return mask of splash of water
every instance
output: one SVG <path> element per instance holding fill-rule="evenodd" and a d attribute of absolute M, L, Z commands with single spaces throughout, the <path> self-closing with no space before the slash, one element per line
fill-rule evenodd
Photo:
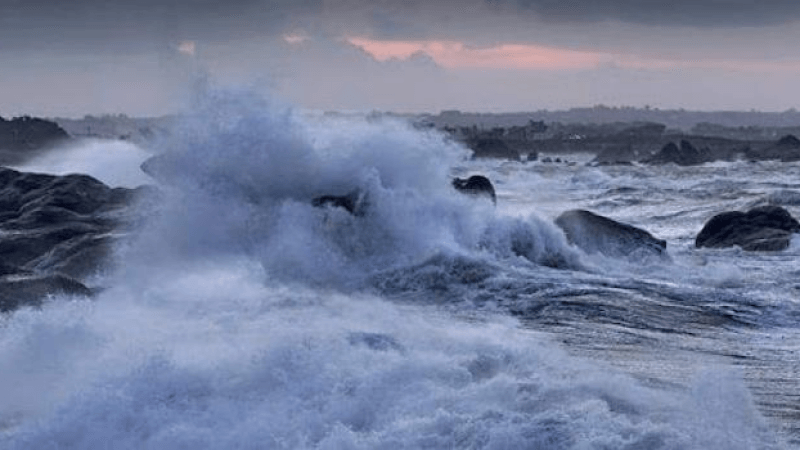
<path fill-rule="evenodd" d="M 6 448 L 117 449 L 232 448 L 340 449 L 375 448 L 616 448 L 643 449 L 780 447 L 760 419 L 738 377 L 712 370 L 690 390 L 649 388 L 632 379 L 568 356 L 540 335 L 519 328 L 513 319 L 489 316 L 470 323 L 435 309 L 435 300 L 419 305 L 398 305 L 370 293 L 365 281 L 377 272 L 419 263 L 437 255 L 466 255 L 471 260 L 542 262 L 551 256 L 575 257 L 551 224 L 539 220 L 499 217 L 489 203 L 461 196 L 450 189 L 449 167 L 461 158 L 464 150 L 437 135 L 419 132 L 399 123 L 336 122 L 332 131 L 319 132 L 327 123 L 301 123 L 293 113 L 247 95 L 219 92 L 203 97 L 163 148 L 170 154 L 163 167 L 164 206 L 138 236 L 119 250 L 120 266 L 96 301 L 55 299 L 40 310 L 22 310 L 2 319 L 0 339 L 0 446 Z M 361 218 L 341 210 L 313 208 L 310 201 L 315 195 L 344 193 L 356 188 L 368 193 L 370 210 Z"/>

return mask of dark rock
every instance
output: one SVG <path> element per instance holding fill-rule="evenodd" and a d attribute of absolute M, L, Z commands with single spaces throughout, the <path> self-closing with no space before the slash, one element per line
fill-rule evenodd
<path fill-rule="evenodd" d="M 791 134 L 781 137 L 776 145 L 778 146 L 790 148 L 795 148 L 800 147 L 800 139 Z"/>
<path fill-rule="evenodd" d="M 454 178 L 452 182 L 454 188 L 460 192 L 478 196 L 483 195 L 489 197 L 493 203 L 496 203 L 496 196 L 494 188 L 490 180 L 484 176 L 480 175 L 474 175 L 467 179 Z"/>
<path fill-rule="evenodd" d="M 712 217 L 704 226 L 696 238 L 695 247 L 721 248 L 738 246 L 747 251 L 778 251 L 786 249 L 790 244 L 792 234 L 800 231 L 800 223 L 792 217 L 790 213 L 782 207 L 774 206 L 764 206 L 751 209 L 746 213 L 737 211 L 725 212 Z"/>
<path fill-rule="evenodd" d="M 109 263 L 112 248 L 122 229 L 130 227 L 136 216 L 130 212 L 130 206 L 138 202 L 139 197 L 148 193 L 148 189 L 111 188 L 91 177 L 84 175 L 72 175 L 60 176 L 26 173 L 0 167 L 0 282 L 0 310 L 7 311 L 22 305 L 38 305 L 45 296 L 57 292 L 65 292 L 71 295 L 85 295 L 90 291 L 82 282 Z"/>
<path fill-rule="evenodd" d="M 312 205 L 316 207 L 336 207 L 343 208 L 355 216 L 364 216 L 367 205 L 367 202 L 365 193 L 358 189 L 356 189 L 345 195 L 338 196 L 336 195 L 324 195 L 312 199 Z"/>
<path fill-rule="evenodd" d="M 96 228 L 80 222 L 69 222 L 56 227 L 51 227 L 13 232 L 3 235 L 0 239 L 0 256 L 5 262 L 23 267 L 30 262 L 47 254 L 60 245 L 68 245 L 90 234 L 102 232 Z"/>
<path fill-rule="evenodd" d="M 68 140 L 70 136 L 55 123 L 47 120 L 25 116 L 7 120 L 0 117 L 0 164 L 5 165 L 20 164 L 31 158 L 36 156 L 58 143 Z"/>
<path fill-rule="evenodd" d="M 40 306 L 48 296 L 59 294 L 74 296 L 91 296 L 93 291 L 77 280 L 60 274 L 51 274 L 47 275 L 8 275 L 0 278 L 0 312 L 7 312 L 25 306 Z"/>
<path fill-rule="evenodd" d="M 666 256 L 666 241 L 655 238 L 649 232 L 627 224 L 621 223 L 585 210 L 572 210 L 562 213 L 554 222 L 563 230 L 569 242 L 588 253 L 599 253 L 612 257 L 640 258 L 656 256 L 661 257 Z"/>
<path fill-rule="evenodd" d="M 769 160 L 778 160 L 784 162 L 800 161 L 800 139 L 792 135 L 786 135 L 780 139 L 773 145 L 758 149 L 751 149 L 746 152 L 746 157 L 751 160 L 758 160 L 762 161 Z"/>
<path fill-rule="evenodd" d="M 645 164 L 658 165 L 673 163 L 682 166 L 688 166 L 706 163 L 714 160 L 706 150 L 699 150 L 686 140 L 680 140 L 680 147 L 671 142 L 666 145 L 657 153 L 650 158 L 644 160 Z"/>
<path fill-rule="evenodd" d="M 89 276 L 96 274 L 101 267 L 112 267 L 113 246 L 116 241 L 111 235 L 91 233 L 58 244 L 48 252 L 27 263 L 25 267 L 42 273 L 60 273 L 78 279 L 83 279 Z"/>
<path fill-rule="evenodd" d="M 503 140 L 499 138 L 484 137 L 474 138 L 466 140 L 467 146 L 473 150 L 473 159 L 488 158 L 506 159 L 516 161 L 521 161 L 521 157 L 519 152 L 513 149 Z"/>

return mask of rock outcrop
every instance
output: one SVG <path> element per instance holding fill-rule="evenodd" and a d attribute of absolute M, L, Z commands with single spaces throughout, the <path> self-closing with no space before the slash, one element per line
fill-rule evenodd
<path fill-rule="evenodd" d="M 666 241 L 655 238 L 648 232 L 628 224 L 621 223 L 600 215 L 584 210 L 570 210 L 563 213 L 555 220 L 555 224 L 563 230 L 569 242 L 588 253 L 599 253 L 610 257 L 632 259 L 638 259 L 656 257 L 666 257 Z"/>
<path fill-rule="evenodd" d="M 702 164 L 714 160 L 706 150 L 699 150 L 686 140 L 680 140 L 680 147 L 672 142 L 665 145 L 661 150 L 651 157 L 642 161 L 648 164 L 657 165 L 672 163 L 682 166 L 688 166 Z"/>
<path fill-rule="evenodd" d="M 503 140 L 499 138 L 483 137 L 479 138 L 474 138 L 466 140 L 466 144 L 473 152 L 473 159 L 487 158 L 506 159 L 516 161 L 521 161 L 521 157 L 519 152 L 513 149 Z"/>
<path fill-rule="evenodd" d="M 775 144 L 756 150 L 750 150 L 746 153 L 746 157 L 751 160 L 776 160 L 784 162 L 800 161 L 800 139 L 792 135 L 787 135 L 779 139 Z"/>
<path fill-rule="evenodd" d="M 764 206 L 751 209 L 747 212 L 734 211 L 721 213 L 711 218 L 704 226 L 696 238 L 695 247 L 723 248 L 737 246 L 747 251 L 778 251 L 786 249 L 790 244 L 792 234 L 800 232 L 800 224 L 786 209 L 776 206 Z"/>
<path fill-rule="evenodd" d="M 25 116 L 7 120 L 0 117 L 0 164 L 18 164 L 35 155 L 42 149 L 70 138 L 66 131 L 53 122 L 47 120 Z"/>
<path fill-rule="evenodd" d="M 480 196 L 485 196 L 491 199 L 493 203 L 496 203 L 496 196 L 494 188 L 490 180 L 484 176 L 480 175 L 474 175 L 467 179 L 454 178 L 452 182 L 453 187 L 460 192 L 471 195 Z"/>
<path fill-rule="evenodd" d="M 111 188 L 88 175 L 71 175 L 59 176 L 19 172 L 11 169 L 0 168 L 0 268 L 0 312 L 26 305 L 37 305 L 45 296 L 61 292 L 77 295 L 87 295 L 92 291 L 82 283 L 107 262 L 115 237 L 128 218 L 127 209 L 146 189 Z"/>

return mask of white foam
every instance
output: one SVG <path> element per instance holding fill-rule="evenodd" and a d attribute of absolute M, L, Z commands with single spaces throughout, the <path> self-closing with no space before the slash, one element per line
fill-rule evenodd
<path fill-rule="evenodd" d="M 510 319 L 468 324 L 425 308 L 397 307 L 372 296 L 331 294 L 302 288 L 268 287 L 249 267 L 207 264 L 207 268 L 140 289 L 122 285 L 105 293 L 96 303 L 53 304 L 39 312 L 23 311 L 10 318 L 0 342 L 0 364 L 13 369 L 0 376 L 0 393 L 6 401 L 0 407 L 0 443 L 5 448 L 116 448 L 120 449 L 229 448 L 525 448 L 673 448 L 722 449 L 770 448 L 774 443 L 737 376 L 714 371 L 702 376 L 692 390 L 661 391 L 641 386 L 635 380 L 567 356 L 538 334 L 521 330 Z"/>
<path fill-rule="evenodd" d="M 498 216 L 490 202 L 459 195 L 450 188 L 449 170 L 464 150 L 440 138 L 393 122 L 344 124 L 315 142 L 312 127 L 295 122 L 296 116 L 248 95 L 221 92 L 201 100 L 169 144 L 175 155 L 163 208 L 134 241 L 119 249 L 120 269 L 107 280 L 109 287 L 91 302 L 55 299 L 40 310 L 20 310 L 3 319 L 0 333 L 0 447 L 11 449 L 41 448 L 76 449 L 275 448 L 296 449 L 459 448 L 510 449 L 525 448 L 740 449 L 781 447 L 756 411 L 740 376 L 723 368 L 699 374 L 699 381 L 689 388 L 652 388 L 603 366 L 567 355 L 541 335 L 521 328 L 510 318 L 488 316 L 468 322 L 436 309 L 435 291 L 419 305 L 397 305 L 375 295 L 365 281 L 371 273 L 417 263 L 444 252 L 485 256 L 499 263 L 522 256 L 538 264 L 553 254 L 577 257 L 554 226 L 533 216 L 525 219 Z M 355 187 L 367 191 L 371 207 L 363 217 L 355 217 L 340 209 L 311 207 L 310 198 L 324 193 L 341 194 Z M 607 178 L 593 171 L 586 183 L 605 184 Z"/>

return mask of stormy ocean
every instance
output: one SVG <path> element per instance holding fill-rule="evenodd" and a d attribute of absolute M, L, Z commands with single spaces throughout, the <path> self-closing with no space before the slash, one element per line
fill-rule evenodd
<path fill-rule="evenodd" d="M 717 213 L 774 203 L 800 214 L 800 165 L 774 162 L 711 163 L 699 166 L 586 166 L 586 155 L 558 155 L 574 164 L 469 159 L 469 150 L 432 130 L 420 130 L 400 121 L 304 114 L 246 93 L 214 92 L 197 101 L 169 135 L 152 146 L 169 157 L 161 159 L 158 203 L 148 205 L 145 221 L 115 248 L 113 268 L 95 275 L 101 290 L 94 299 L 54 297 L 40 308 L 22 308 L 0 317 L 0 449 L 769 449 L 796 448 L 800 442 L 800 320 L 799 241 L 783 252 L 695 249 L 693 240 L 706 221 Z M 570 244 L 553 220 L 565 210 L 582 208 L 646 230 L 667 242 L 667 256 L 588 254 Z M 36 170 L 83 171 L 111 184 L 142 182 L 139 165 L 149 153 L 130 144 L 96 142 L 71 159 L 39 161 Z M 474 174 L 486 175 L 495 184 L 497 202 L 456 192 L 450 180 Z M 311 198 L 359 192 L 360 215 L 335 206 L 313 207 Z"/>

